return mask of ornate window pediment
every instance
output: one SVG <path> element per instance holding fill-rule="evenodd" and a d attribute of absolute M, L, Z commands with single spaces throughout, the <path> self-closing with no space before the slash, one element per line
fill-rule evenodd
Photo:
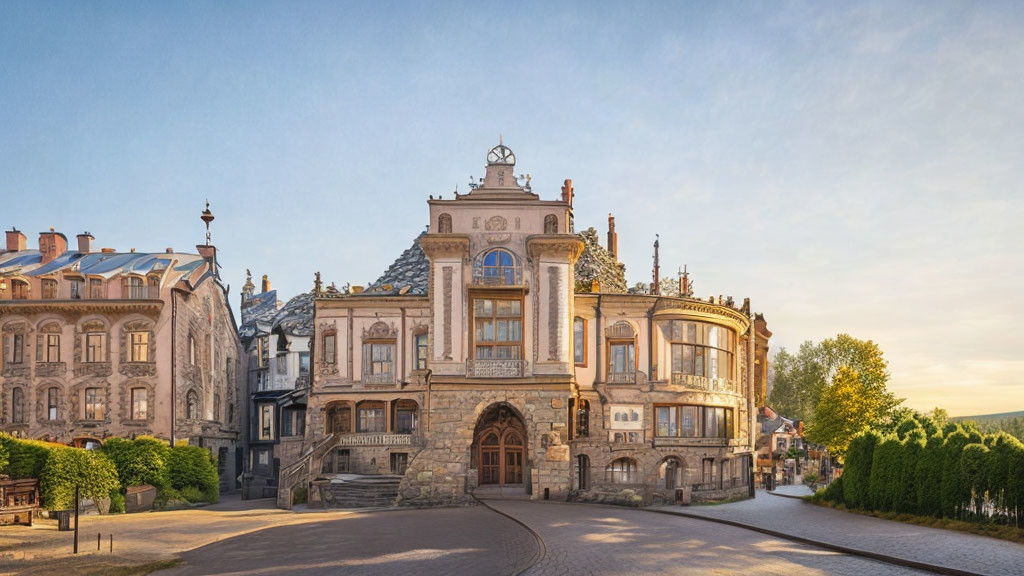
<path fill-rule="evenodd" d="M 392 325 L 390 326 L 386 323 L 382 321 L 378 321 L 368 328 L 363 330 L 363 340 L 382 339 L 397 339 L 397 329 Z"/>
<path fill-rule="evenodd" d="M 630 339 L 634 338 L 636 333 L 632 325 L 628 322 L 624 320 L 620 320 L 610 327 L 606 328 L 605 333 L 606 337 L 610 339 Z"/>

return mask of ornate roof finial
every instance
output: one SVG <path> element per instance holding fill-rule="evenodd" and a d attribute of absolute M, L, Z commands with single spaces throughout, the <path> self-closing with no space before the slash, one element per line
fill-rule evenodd
<path fill-rule="evenodd" d="M 211 243 L 210 223 L 215 219 L 212 213 L 209 208 L 210 204 L 207 198 L 206 202 L 206 206 L 205 210 L 201 213 L 201 220 L 205 222 L 206 228 L 206 245 L 210 245 Z"/>
<path fill-rule="evenodd" d="M 314 289 L 314 295 L 318 297 L 321 295 L 322 289 L 321 273 L 318 270 L 315 274 Z"/>
<path fill-rule="evenodd" d="M 502 145 L 503 143 L 502 139 L 502 135 L 500 131 L 499 134 L 499 145 Z"/>

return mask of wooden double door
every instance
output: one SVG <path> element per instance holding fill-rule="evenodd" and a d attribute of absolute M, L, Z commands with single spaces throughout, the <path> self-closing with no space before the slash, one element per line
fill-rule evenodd
<path fill-rule="evenodd" d="M 479 485 L 523 485 L 524 444 L 521 432 L 515 429 L 508 429 L 501 431 L 494 429 L 487 429 L 480 434 L 479 445 Z"/>

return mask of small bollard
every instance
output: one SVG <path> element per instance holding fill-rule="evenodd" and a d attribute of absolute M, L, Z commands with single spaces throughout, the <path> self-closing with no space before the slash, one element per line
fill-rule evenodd
<path fill-rule="evenodd" d="M 113 536 L 112 532 L 109 536 L 109 551 L 112 555 L 113 549 Z"/>
<path fill-rule="evenodd" d="M 99 552 L 101 549 L 101 533 L 98 532 L 97 535 L 97 551 Z"/>

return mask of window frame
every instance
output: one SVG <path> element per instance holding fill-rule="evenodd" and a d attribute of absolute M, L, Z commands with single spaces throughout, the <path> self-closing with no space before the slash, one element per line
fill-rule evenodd
<path fill-rule="evenodd" d="M 607 374 L 626 375 L 635 374 L 639 367 L 639 359 L 636 350 L 636 336 L 632 338 L 621 338 L 609 339 L 607 343 Z M 633 358 L 633 365 L 631 369 L 625 372 L 618 372 L 613 370 L 613 366 L 614 360 L 612 352 L 616 346 L 628 346 L 632 348 L 631 354 Z"/>
<path fill-rule="evenodd" d="M 685 439 L 698 438 L 703 438 L 727 440 L 735 438 L 735 413 L 733 407 L 689 404 L 673 404 L 655 403 L 654 408 L 654 432 L 655 438 L 681 438 Z M 660 415 L 664 411 L 674 415 L 676 426 L 676 434 L 663 434 Z M 694 409 L 693 435 L 685 434 L 683 410 L 689 408 Z M 711 421 L 715 423 L 715 432 L 712 436 L 708 434 L 709 419 L 708 410 L 714 411 L 716 418 Z M 721 420 L 718 419 L 718 410 L 722 411 Z"/>
<path fill-rule="evenodd" d="M 12 388 L 11 399 L 11 408 L 12 406 L 11 421 L 12 424 L 22 424 L 27 423 L 26 410 L 25 390 L 19 387 Z"/>
<path fill-rule="evenodd" d="M 586 367 L 588 359 L 588 332 L 589 328 L 587 319 L 580 316 L 575 316 L 573 320 L 573 333 L 574 355 L 574 365 L 580 367 Z M 576 346 L 576 327 L 578 321 L 582 327 L 581 344 L 580 348 Z"/>
<path fill-rule="evenodd" d="M 61 363 L 61 333 L 43 333 L 43 348 L 42 350 L 44 363 Z"/>
<path fill-rule="evenodd" d="M 147 387 L 133 387 L 129 390 L 130 406 L 130 420 L 142 421 L 147 419 L 149 414 L 148 405 L 149 396 Z"/>
<path fill-rule="evenodd" d="M 59 420 L 59 399 L 60 391 L 58 387 L 54 386 L 51 386 L 46 388 L 47 412 L 46 410 L 47 421 L 52 422 Z"/>
<path fill-rule="evenodd" d="M 356 421 L 356 433 L 387 433 L 387 407 L 385 402 L 381 401 L 362 401 L 356 407 L 355 415 Z M 364 412 L 368 415 L 364 424 Z M 367 424 L 374 424 L 368 427 Z M 379 426 L 376 424 L 379 420 Z"/>
<path fill-rule="evenodd" d="M 522 290 L 474 290 L 469 293 L 469 324 L 470 330 L 469 343 L 471 347 L 470 358 L 475 361 L 495 361 L 499 360 L 514 361 L 522 361 L 524 353 L 525 298 Z M 518 320 L 519 324 L 518 340 L 498 340 L 498 320 L 511 321 Z M 477 339 L 478 330 L 477 320 L 491 320 L 493 336 L 491 341 Z M 517 302 L 519 307 L 518 314 L 499 316 L 497 301 L 512 302 Z M 477 311 L 477 301 L 491 300 L 492 315 L 480 316 Z M 516 348 L 516 354 L 511 358 L 499 358 L 494 355 L 494 351 L 501 347 L 512 347 Z M 478 357 L 480 347 L 492 349 L 491 357 Z M 511 333 L 511 324 L 506 332 Z"/>
<path fill-rule="evenodd" d="M 89 277 L 86 282 L 88 298 L 89 300 L 105 299 L 105 288 L 103 280 L 100 278 L 95 278 Z"/>
<path fill-rule="evenodd" d="M 89 420 L 96 421 L 103 420 L 105 413 L 105 404 L 103 396 L 103 389 L 96 387 L 86 387 L 83 391 L 84 420 Z"/>
<path fill-rule="evenodd" d="M 31 286 L 29 282 L 23 279 L 13 278 L 11 281 L 11 300 L 26 300 L 30 299 L 31 293 Z"/>
<path fill-rule="evenodd" d="M 41 279 L 41 299 L 48 300 L 52 300 L 57 299 L 58 289 L 58 284 L 57 280 L 48 278 Z"/>
<path fill-rule="evenodd" d="M 396 370 L 396 364 L 397 348 L 395 339 L 368 339 L 363 341 L 363 354 L 362 375 L 365 380 L 368 376 L 376 381 L 389 381 L 395 378 Z M 376 351 L 386 351 L 387 358 L 378 360 L 374 357 Z"/>
<path fill-rule="evenodd" d="M 429 335 L 426 331 L 421 333 L 414 334 L 413 338 L 414 358 L 414 369 L 420 371 L 427 370 L 429 363 Z"/>
<path fill-rule="evenodd" d="M 129 363 L 146 363 L 150 362 L 149 358 L 150 332 L 143 330 L 137 330 L 128 332 L 127 342 L 129 347 L 128 354 Z M 137 336 L 143 341 L 135 341 Z"/>
<path fill-rule="evenodd" d="M 337 333 L 333 331 L 323 334 L 321 339 L 323 346 L 323 363 L 326 365 L 333 365 L 337 363 Z"/>
<path fill-rule="evenodd" d="M 83 362 L 92 364 L 99 363 L 104 363 L 106 360 L 106 332 L 91 331 L 84 334 L 85 345 Z"/>
<path fill-rule="evenodd" d="M 606 482 L 610 484 L 636 484 L 640 483 L 640 476 L 638 463 L 635 459 L 628 457 L 622 457 L 612 460 L 605 468 Z"/>

